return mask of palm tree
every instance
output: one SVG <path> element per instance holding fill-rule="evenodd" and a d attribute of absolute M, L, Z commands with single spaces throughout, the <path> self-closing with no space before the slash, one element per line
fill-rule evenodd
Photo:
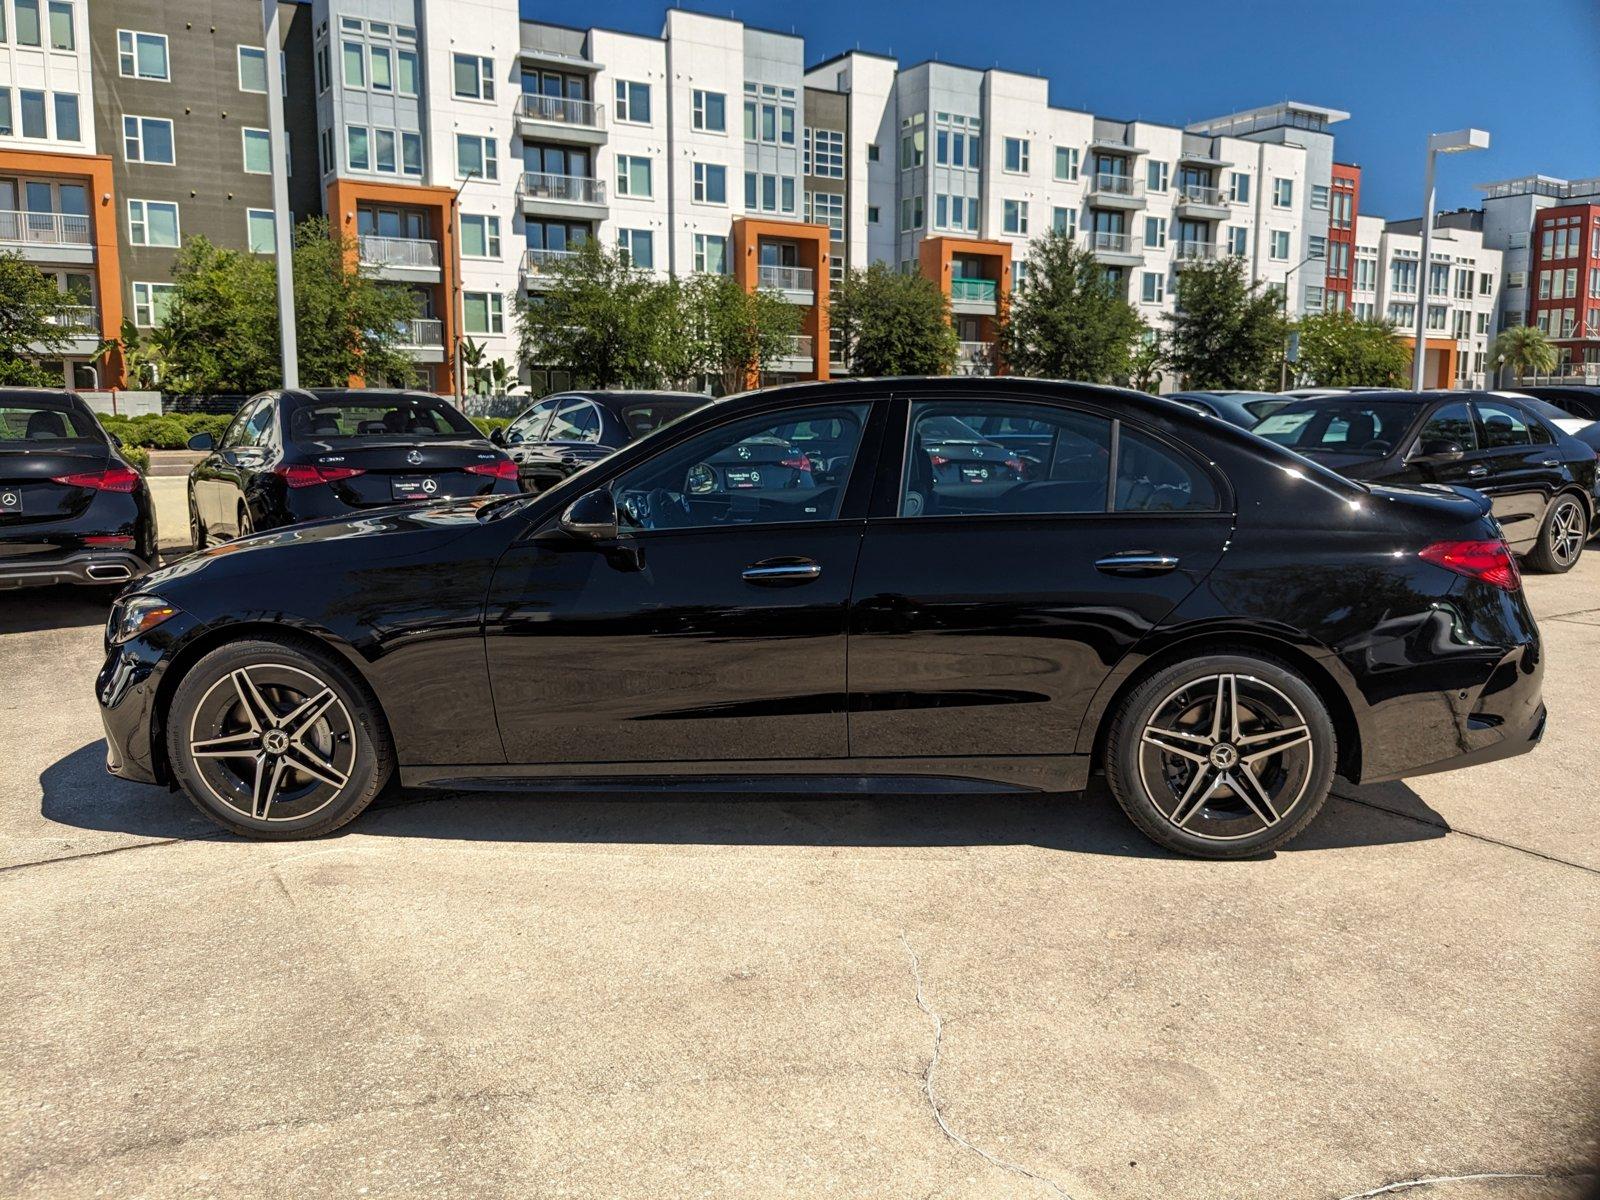
<path fill-rule="evenodd" d="M 520 385 L 514 372 L 503 358 L 496 358 L 487 366 L 487 380 L 490 393 L 496 395 L 512 395 Z"/>
<path fill-rule="evenodd" d="M 1520 325 L 1506 328 L 1497 337 L 1493 347 L 1493 357 L 1502 369 L 1511 368 L 1514 383 L 1520 378 L 1553 372 L 1557 362 L 1557 354 L 1544 333 L 1536 326 Z"/>

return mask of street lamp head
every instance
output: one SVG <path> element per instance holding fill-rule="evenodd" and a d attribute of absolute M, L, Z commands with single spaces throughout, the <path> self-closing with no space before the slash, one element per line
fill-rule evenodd
<path fill-rule="evenodd" d="M 1487 131 L 1474 128 L 1470 128 L 1451 132 L 1431 134 L 1429 138 L 1428 148 L 1431 153 L 1451 153 L 1487 149 L 1490 145 L 1490 135 Z"/>

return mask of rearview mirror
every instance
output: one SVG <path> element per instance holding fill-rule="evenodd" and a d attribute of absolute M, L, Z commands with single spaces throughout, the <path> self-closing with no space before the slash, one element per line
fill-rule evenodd
<path fill-rule="evenodd" d="M 186 444 L 191 451 L 208 452 L 215 448 L 215 440 L 212 434 L 205 432 L 200 432 L 191 436 Z"/>
<path fill-rule="evenodd" d="M 618 515 L 615 501 L 610 492 L 602 489 L 590 492 L 577 499 L 566 509 L 559 521 L 560 528 L 569 535 L 589 541 L 602 541 L 615 540 L 618 536 Z"/>
<path fill-rule="evenodd" d="M 506 443 L 505 427 L 496 427 L 489 433 L 489 439 L 495 446 L 504 446 Z"/>
<path fill-rule="evenodd" d="M 1427 439 L 1420 444 L 1418 457 L 1427 461 L 1443 463 L 1460 460 L 1464 454 L 1464 449 L 1460 442 L 1447 439 Z"/>

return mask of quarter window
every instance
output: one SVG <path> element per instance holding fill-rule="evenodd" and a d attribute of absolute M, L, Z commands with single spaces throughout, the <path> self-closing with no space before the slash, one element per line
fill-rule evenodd
<path fill-rule="evenodd" d="M 1123 427 L 1118 438 L 1115 510 L 1119 512 L 1139 511 L 1152 512 L 1215 511 L 1219 508 L 1217 492 L 1210 479 L 1199 466 L 1175 450 L 1148 436 Z"/>
<path fill-rule="evenodd" d="M 1484 449 L 1497 449 L 1531 445 L 1531 440 L 1527 420 L 1521 412 L 1511 406 L 1490 402 L 1480 401 L 1475 404 L 1481 435 L 1481 443 Z"/>

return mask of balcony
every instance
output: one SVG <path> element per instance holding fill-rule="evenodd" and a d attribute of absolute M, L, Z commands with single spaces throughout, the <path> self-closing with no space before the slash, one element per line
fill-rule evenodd
<path fill-rule="evenodd" d="M 442 321 L 430 318 L 414 318 L 401 322 L 397 331 L 396 348 L 407 354 L 417 362 L 440 363 L 444 361 L 444 350 Z"/>
<path fill-rule="evenodd" d="M 87 306 L 72 306 L 46 316 L 46 323 L 58 329 L 60 341 L 48 349 L 48 353 L 74 355 L 92 355 L 101 343 L 98 314 L 95 308 Z M 36 347 L 36 353 L 47 353 L 47 347 Z"/>
<path fill-rule="evenodd" d="M 1125 233 L 1096 231 L 1091 231 L 1087 234 L 1089 247 L 1099 261 L 1116 265 L 1139 265 L 1143 260 L 1143 248 L 1136 244 L 1131 236 Z"/>
<path fill-rule="evenodd" d="M 958 344 L 955 373 L 959 375 L 989 375 L 994 372 L 995 346 L 993 342 L 979 341 L 963 341 Z"/>
<path fill-rule="evenodd" d="M 1145 185 L 1143 181 L 1128 175 L 1100 173 L 1091 177 L 1089 189 L 1089 202 L 1097 207 L 1108 208 L 1136 209 L 1145 207 Z"/>
<path fill-rule="evenodd" d="M 533 215 L 574 216 L 603 219 L 608 215 L 605 182 L 596 178 L 526 171 L 521 178 L 519 193 L 525 212 Z"/>
<path fill-rule="evenodd" d="M 1215 242 L 1192 240 L 1172 242 L 1174 265 L 1180 267 L 1191 264 L 1214 261 L 1222 256 L 1222 248 Z"/>
<path fill-rule="evenodd" d="M 998 310 L 998 283 L 991 279 L 965 277 L 952 277 L 950 293 L 951 312 L 970 315 L 995 315 Z"/>
<path fill-rule="evenodd" d="M 534 248 L 528 248 L 523 255 L 522 274 L 524 286 L 530 289 L 540 289 L 550 286 L 554 281 L 556 268 L 560 263 L 577 257 L 577 251 Z"/>
<path fill-rule="evenodd" d="M 790 335 L 788 347 L 768 367 L 769 371 L 787 373 L 811 373 L 814 369 L 813 337 L 807 335 Z"/>
<path fill-rule="evenodd" d="M 809 306 L 815 304 L 814 272 L 809 268 L 763 264 L 758 267 L 758 285 L 761 289 L 777 292 L 784 299 L 792 303 Z"/>
<path fill-rule="evenodd" d="M 82 215 L 48 212 L 24 212 L 12 210 L 0 210 L 0 250 L 19 253 L 27 261 L 46 263 L 87 264 L 94 262 L 94 254 L 91 217 Z"/>
<path fill-rule="evenodd" d="M 1228 196 L 1216 187 L 1197 185 L 1182 185 L 1177 189 L 1176 210 L 1180 217 L 1218 220 L 1226 218 L 1230 213 Z"/>
<path fill-rule="evenodd" d="M 433 240 L 366 235 L 359 237 L 359 258 L 361 265 L 373 268 L 380 278 L 406 282 L 425 283 L 437 283 L 441 281 L 441 272 L 439 244 Z"/>
<path fill-rule="evenodd" d="M 563 97 L 524 93 L 517 98 L 515 113 L 518 132 L 523 136 L 594 145 L 604 144 L 607 140 L 603 108 L 591 101 Z"/>

